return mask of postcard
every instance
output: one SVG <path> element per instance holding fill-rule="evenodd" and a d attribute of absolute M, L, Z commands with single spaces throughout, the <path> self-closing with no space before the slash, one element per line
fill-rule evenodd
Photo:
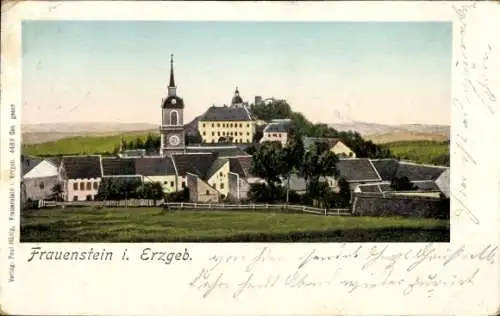
<path fill-rule="evenodd" d="M 498 258 L 498 211 L 500 207 L 500 153 L 495 146 L 499 138 L 499 39 L 493 36 L 500 9 L 495 3 L 355 2 L 70 2 L 22 2 L 2 3 L 1 195 L 5 208 L 2 233 L 0 306 L 4 314 L 27 315 L 63 314 L 136 315 L 170 315 L 493 314 L 499 309 Z"/>

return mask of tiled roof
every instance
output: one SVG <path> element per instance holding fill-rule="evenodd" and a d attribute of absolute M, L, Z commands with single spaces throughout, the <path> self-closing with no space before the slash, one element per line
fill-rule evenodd
<path fill-rule="evenodd" d="M 216 153 L 219 158 L 223 158 L 239 156 L 244 156 L 249 155 L 240 148 L 241 147 L 235 146 L 189 146 L 185 148 L 187 153 Z"/>
<path fill-rule="evenodd" d="M 398 168 L 394 176 L 398 178 L 407 177 L 410 181 L 421 180 L 436 180 L 448 167 L 444 167 L 418 164 L 408 162 L 404 162 L 400 161 Z"/>
<path fill-rule="evenodd" d="M 394 159 L 372 159 L 370 160 L 379 174 L 383 181 L 390 181 L 394 178 L 394 174 L 395 175 L 399 165 L 398 160 Z"/>
<path fill-rule="evenodd" d="M 249 156 L 244 156 L 232 158 L 230 158 L 230 171 L 238 174 L 243 177 L 249 177 L 253 175 L 251 173 L 252 157 L 248 155 Z"/>
<path fill-rule="evenodd" d="M 90 155 L 88 156 L 63 156 L 62 160 L 66 174 L 68 179 L 82 179 L 99 178 L 102 176 L 101 161 L 101 157 L 97 155 Z"/>
<path fill-rule="evenodd" d="M 206 176 L 207 179 L 211 177 L 215 174 L 216 174 L 218 170 L 224 166 L 229 160 L 225 158 L 219 158 L 215 160 L 210 167 L 210 168 L 207 173 Z"/>
<path fill-rule="evenodd" d="M 112 158 L 102 158 L 103 175 L 106 176 L 130 175 L 135 175 L 134 161 L 130 159 Z"/>
<path fill-rule="evenodd" d="M 246 107 L 242 107 L 212 106 L 200 117 L 200 121 L 249 121 L 254 120 L 253 116 Z"/>
<path fill-rule="evenodd" d="M 171 157 L 146 157 L 142 158 L 137 158 L 133 159 L 136 174 L 148 177 L 149 176 L 158 176 L 175 175 L 175 169 Z"/>
<path fill-rule="evenodd" d="M 438 185 L 433 181 L 415 181 L 417 182 L 412 182 L 418 189 L 420 191 L 428 191 L 426 192 L 433 191 L 441 191 Z"/>
<path fill-rule="evenodd" d="M 289 124 L 285 123 L 270 123 L 264 128 L 263 133 L 287 133 L 289 130 Z"/>
<path fill-rule="evenodd" d="M 302 138 L 304 146 L 305 149 L 309 149 L 312 145 L 323 144 L 327 144 L 329 148 L 331 148 L 335 146 L 340 140 L 341 139 L 335 138 L 324 138 L 308 137 L 304 137 Z"/>
<path fill-rule="evenodd" d="M 290 177 L 290 190 L 298 192 L 301 192 L 306 191 L 306 183 L 305 178 L 299 176 L 295 174 L 292 174 Z M 282 178 L 282 184 L 285 185 L 287 184 L 287 180 L 286 178 Z"/>
<path fill-rule="evenodd" d="M 369 159 L 365 158 L 357 158 L 353 159 L 339 159 L 337 164 L 337 168 L 339 172 L 340 177 L 344 177 L 348 182 L 353 182 L 376 181 L 381 181 L 381 179 L 377 172 L 371 163 Z"/>
<path fill-rule="evenodd" d="M 213 153 L 187 153 L 185 154 L 172 154 L 173 163 L 179 176 L 184 176 L 188 173 L 192 173 L 197 175 L 204 179 L 205 179 L 208 172 L 213 163 L 217 159 L 217 155 Z"/>

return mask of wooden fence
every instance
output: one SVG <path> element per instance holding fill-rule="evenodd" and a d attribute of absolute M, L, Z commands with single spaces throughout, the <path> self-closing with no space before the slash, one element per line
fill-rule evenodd
<path fill-rule="evenodd" d="M 319 215 L 336 216 L 347 216 L 352 215 L 351 210 L 347 208 L 325 209 L 301 205 L 287 204 L 261 204 L 257 203 L 245 204 L 208 203 L 169 202 L 163 202 L 163 200 L 157 200 L 156 206 L 166 206 L 170 209 L 208 210 L 226 210 L 230 211 L 247 210 L 266 211 L 264 210 L 275 211 L 290 211 L 300 213 L 306 213 Z M 38 205 L 41 207 L 127 207 L 152 207 L 156 205 L 154 200 L 138 200 L 100 201 L 73 201 L 65 202 L 43 201 Z"/>

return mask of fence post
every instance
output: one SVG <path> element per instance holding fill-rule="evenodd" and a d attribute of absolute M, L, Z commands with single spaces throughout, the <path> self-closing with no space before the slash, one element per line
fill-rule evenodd
<path fill-rule="evenodd" d="M 324 213 L 326 217 L 327 215 L 327 209 L 325 207 Z"/>
<path fill-rule="evenodd" d="M 305 212 L 306 208 L 306 206 L 302 206 L 302 212 Z"/>

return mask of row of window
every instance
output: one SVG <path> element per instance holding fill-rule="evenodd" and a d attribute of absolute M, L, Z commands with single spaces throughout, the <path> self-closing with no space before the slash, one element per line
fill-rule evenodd
<path fill-rule="evenodd" d="M 98 182 L 82 181 L 83 182 L 74 182 L 73 185 L 73 190 L 77 191 L 79 190 L 83 191 L 84 190 L 90 190 L 92 189 L 97 190 L 98 188 Z"/>
<path fill-rule="evenodd" d="M 244 143 L 244 141 L 243 139 L 234 139 L 230 141 L 233 143 Z M 217 143 L 216 139 L 212 139 L 211 142 L 212 143 Z M 246 139 L 246 142 L 245 143 L 250 143 L 250 139 Z M 203 139 L 203 143 L 207 143 L 207 140 L 205 139 Z"/>
<path fill-rule="evenodd" d="M 170 187 L 174 187 L 175 186 L 175 182 L 174 181 L 170 181 Z M 186 186 L 186 184 L 184 180 L 181 184 L 182 188 L 185 188 Z M 168 185 L 168 181 L 164 181 L 163 183 L 164 185 Z"/>
<path fill-rule="evenodd" d="M 241 129 L 243 126 L 243 124 L 242 123 L 236 124 L 238 123 L 222 123 L 222 127 L 224 128 L 227 127 L 229 128 L 238 127 L 238 124 Z M 218 127 L 221 127 L 221 123 L 216 123 L 217 128 Z M 204 123 L 202 123 L 202 127 L 206 127 L 206 124 Z M 213 123 L 212 122 L 211 127 L 215 127 L 215 123 Z M 245 125 L 248 127 L 250 127 L 250 124 L 248 123 Z"/>
<path fill-rule="evenodd" d="M 217 136 L 238 136 L 238 132 L 227 132 L 227 133 L 223 131 L 223 132 L 218 131 L 217 134 Z M 203 136 L 206 136 L 206 132 L 204 130 L 202 133 Z M 239 135 L 242 136 L 243 136 L 243 132 L 239 132 Z M 215 136 L 215 132 L 211 132 L 212 136 Z M 246 132 L 246 135 L 249 136 L 250 134 L 250 132 Z"/>
<path fill-rule="evenodd" d="M 285 135 L 287 134 L 275 133 L 271 133 L 273 134 L 269 133 L 266 133 L 268 137 L 279 137 L 279 138 L 287 136 Z"/>

